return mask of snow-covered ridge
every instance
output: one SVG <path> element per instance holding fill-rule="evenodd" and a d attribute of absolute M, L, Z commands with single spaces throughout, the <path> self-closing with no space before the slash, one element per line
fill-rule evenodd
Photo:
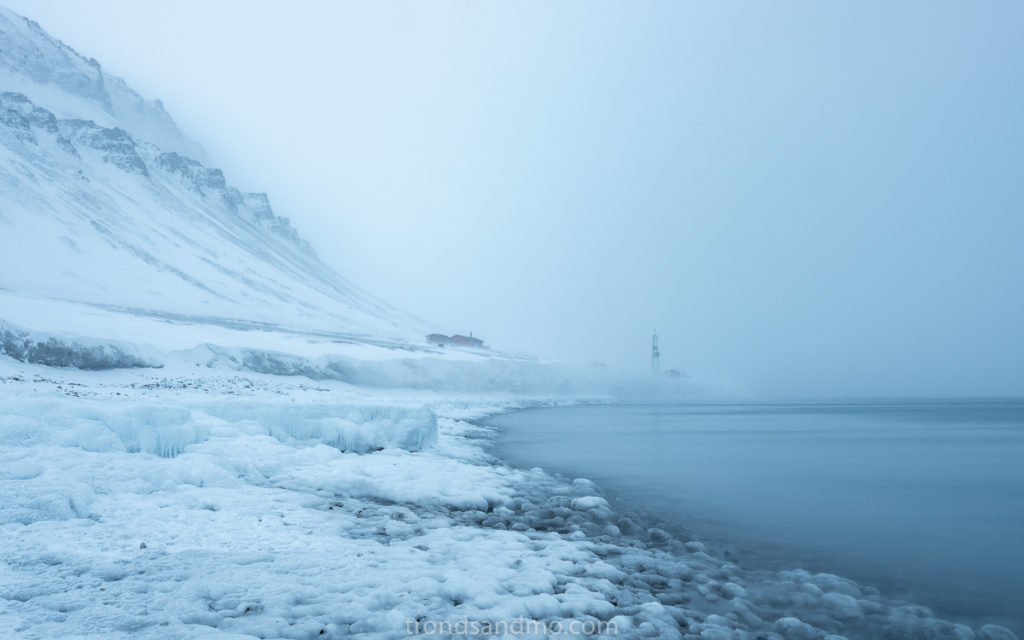
<path fill-rule="evenodd" d="M 94 115 L 106 116 L 124 126 L 134 135 L 163 148 L 202 158 L 204 154 L 200 146 L 185 136 L 178 128 L 159 100 L 149 101 L 142 98 L 121 79 L 104 72 L 99 62 L 92 58 L 86 58 L 69 46 L 47 34 L 38 23 L 20 16 L 0 6 L 0 84 L 24 84 L 18 80 L 28 80 L 37 85 L 52 87 L 55 91 L 43 92 L 43 100 L 54 105 L 50 107 L 68 107 L 78 112 L 87 111 L 89 119 Z M 78 99 L 73 107 L 59 97 L 62 93 Z"/>
<path fill-rule="evenodd" d="M 263 193 L 244 193 L 227 184 L 222 169 L 208 168 L 198 161 L 173 152 L 161 152 L 155 146 L 138 142 L 125 129 L 103 127 L 90 120 L 74 119 L 59 119 L 51 112 L 35 104 L 24 94 L 12 92 L 0 93 L 0 123 L 10 130 L 7 134 L 20 142 L 38 146 L 40 136 L 49 136 L 60 150 L 77 159 L 81 159 L 83 149 L 98 151 L 103 161 L 126 172 L 151 177 L 151 169 L 175 176 L 189 189 L 202 196 L 213 194 L 241 215 L 247 215 L 267 231 L 278 235 L 296 244 L 301 251 L 313 252 L 308 243 L 300 238 L 287 218 L 277 217 L 270 206 L 268 196 Z"/>
<path fill-rule="evenodd" d="M 201 149 L 180 132 L 159 101 L 146 101 L 117 78 L 106 74 L 98 63 L 46 34 L 38 24 L 0 8 L 0 235 L 0 289 L 27 295 L 134 310 L 126 313 L 175 314 L 204 324 L 204 317 L 233 322 L 252 322 L 418 343 L 431 326 L 353 286 L 324 264 L 286 218 L 275 214 L 265 193 L 249 193 L 230 185 L 221 169 L 208 166 Z M 33 322 L 17 321 L 21 326 L 41 331 Z"/>

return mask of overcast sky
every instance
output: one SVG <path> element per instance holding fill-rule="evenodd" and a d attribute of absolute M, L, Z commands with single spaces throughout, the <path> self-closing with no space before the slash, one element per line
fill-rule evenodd
<path fill-rule="evenodd" d="M 290 216 L 326 262 L 360 286 L 450 332 L 474 332 L 498 348 L 640 372 L 648 366 L 651 329 L 662 335 L 662 363 L 726 390 L 787 396 L 1024 394 L 1024 4 L 1014 1 L 924 2 L 318 2 L 75 0 L 4 0 L 150 98 L 160 98 L 185 131 L 203 144 L 231 184 L 268 193 L 279 215 Z"/>

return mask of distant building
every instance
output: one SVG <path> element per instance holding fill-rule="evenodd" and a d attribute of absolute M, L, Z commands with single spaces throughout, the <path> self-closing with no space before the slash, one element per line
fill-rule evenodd
<path fill-rule="evenodd" d="M 485 343 L 481 340 L 472 336 L 470 332 L 470 336 L 456 335 L 450 336 L 451 344 L 455 346 L 463 346 L 473 348 L 483 348 Z"/>
<path fill-rule="evenodd" d="M 449 336 L 437 333 L 433 333 L 426 336 L 426 342 L 440 346 L 457 346 L 481 349 L 486 348 L 483 341 L 472 336 L 471 332 L 469 336 L 457 335 Z"/>
<path fill-rule="evenodd" d="M 433 333 L 426 336 L 426 341 L 432 344 L 436 344 L 443 347 L 452 344 L 452 338 L 446 335 L 435 333 Z"/>

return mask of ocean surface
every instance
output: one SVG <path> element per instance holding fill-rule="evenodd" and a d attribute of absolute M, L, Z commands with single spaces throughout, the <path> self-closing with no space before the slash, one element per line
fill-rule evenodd
<path fill-rule="evenodd" d="M 880 589 L 886 595 L 923 604 L 944 617 L 969 624 L 994 623 L 1007 626 L 1024 639 L 1024 400 L 904 401 L 887 400 L 801 403 L 628 404 L 594 405 L 528 410 L 491 418 L 489 423 L 504 430 L 496 453 L 515 466 L 539 467 L 568 476 L 589 478 L 610 493 L 618 508 L 647 514 L 678 533 L 699 539 L 721 553 L 732 553 L 742 565 L 771 569 L 797 568 L 834 573 Z"/>

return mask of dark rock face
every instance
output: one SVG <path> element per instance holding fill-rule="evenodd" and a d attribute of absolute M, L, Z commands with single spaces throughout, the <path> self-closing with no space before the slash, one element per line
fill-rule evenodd
<path fill-rule="evenodd" d="M 220 169 L 211 169 L 192 159 L 173 152 L 159 154 L 155 160 L 156 165 L 165 171 L 181 176 L 191 187 L 200 192 L 204 189 L 223 189 L 227 186 L 223 173 Z"/>
<path fill-rule="evenodd" d="M 145 100 L 119 78 L 106 74 L 96 59 L 84 57 L 64 43 L 50 36 L 36 23 L 0 7 L 0 70 L 7 70 L 41 85 L 51 85 L 71 95 L 94 104 L 117 119 L 119 123 L 137 139 L 154 143 L 166 150 L 178 150 L 197 157 L 204 156 L 201 147 L 181 133 L 159 100 Z"/>
<path fill-rule="evenodd" d="M 242 204 L 258 219 L 274 219 L 275 215 L 270 205 L 268 196 L 264 193 L 247 193 L 242 195 Z"/>
<path fill-rule="evenodd" d="M 13 126 L 6 118 L 19 120 L 21 128 L 37 127 L 49 133 L 54 134 L 58 132 L 56 116 L 48 110 L 38 107 L 27 98 L 24 94 L 11 92 L 0 93 L 0 110 L 4 115 L 6 125 Z"/>
<path fill-rule="evenodd" d="M 103 160 L 127 172 L 149 176 L 148 168 L 138 152 L 134 139 L 121 128 L 105 128 L 98 125 L 92 120 L 60 120 L 59 126 L 63 134 L 74 143 L 103 152 Z"/>
<path fill-rule="evenodd" d="M 221 169 L 207 167 L 195 160 L 175 152 L 161 152 L 151 145 L 140 144 L 125 129 L 104 127 L 91 120 L 78 119 L 58 120 L 52 112 L 35 104 L 24 94 L 13 92 L 0 93 L 0 127 L 20 142 L 34 145 L 39 143 L 38 133 L 54 136 L 59 147 L 73 157 L 79 157 L 78 148 L 89 148 L 101 152 L 103 161 L 129 173 L 151 177 L 147 158 L 154 169 L 175 176 L 195 192 L 204 197 L 214 195 L 233 212 L 268 232 L 297 246 L 303 251 L 312 252 L 311 246 L 300 238 L 288 219 L 276 216 L 265 193 L 245 193 L 228 185 Z"/>
<path fill-rule="evenodd" d="M 36 143 L 36 139 L 31 130 L 31 126 L 27 117 L 20 112 L 14 109 L 4 108 L 0 107 L 0 125 L 7 127 L 12 130 L 17 138 L 25 142 Z"/>
<path fill-rule="evenodd" d="M 176 173 L 185 176 L 191 176 L 195 167 L 202 166 L 198 162 L 186 157 L 182 156 L 175 152 L 169 153 L 162 153 L 157 156 L 155 160 L 157 166 L 170 173 Z"/>
<path fill-rule="evenodd" d="M 156 168 L 179 177 L 191 190 L 204 195 L 215 192 L 229 209 L 241 216 L 250 216 L 253 222 L 265 229 L 301 246 L 305 250 L 309 250 L 308 244 L 301 240 L 288 219 L 276 216 L 265 193 L 246 193 L 227 185 L 223 172 L 219 169 L 206 167 L 197 161 L 174 152 L 157 154 L 153 162 Z"/>
<path fill-rule="evenodd" d="M 62 149 L 72 155 L 77 156 L 77 150 L 60 134 L 57 120 L 53 113 L 34 104 L 24 94 L 12 92 L 0 93 L 0 126 L 7 127 L 14 137 L 25 143 L 38 144 L 36 130 L 55 136 L 58 144 Z"/>
<path fill-rule="evenodd" d="M 111 109 L 110 97 L 104 85 L 104 75 L 97 60 L 85 58 L 63 43 L 54 40 L 34 21 L 22 18 L 25 26 L 23 31 L 13 24 L 0 24 L 0 48 L 0 65 L 42 84 L 53 84 L 70 93 L 98 103 L 107 110 Z M 9 22 L 4 16 L 0 16 L 0 21 Z"/>

